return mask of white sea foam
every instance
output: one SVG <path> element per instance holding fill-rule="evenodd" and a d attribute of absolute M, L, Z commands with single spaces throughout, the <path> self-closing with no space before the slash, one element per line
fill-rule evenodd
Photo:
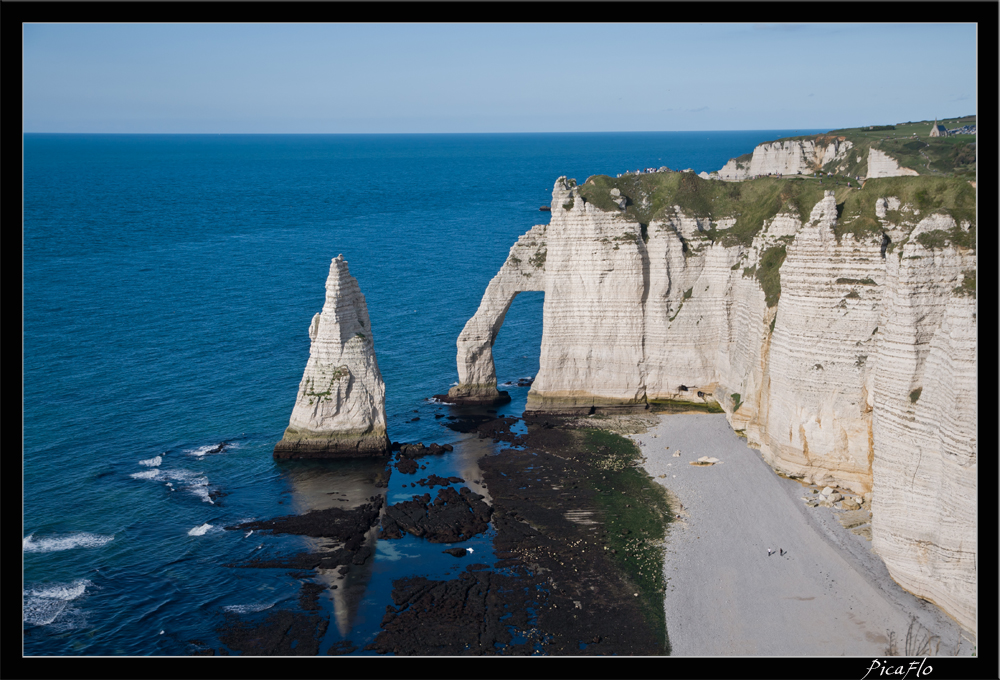
<path fill-rule="evenodd" d="M 201 474 L 181 469 L 163 471 L 166 477 L 182 484 L 184 490 L 189 492 L 200 498 L 203 502 L 207 502 L 214 505 L 209 493 L 209 481 L 207 477 Z"/>
<path fill-rule="evenodd" d="M 154 479 L 160 476 L 160 469 L 153 469 L 147 471 L 139 472 L 131 474 L 130 477 L 137 479 Z"/>
<path fill-rule="evenodd" d="M 38 587 L 34 587 L 24 593 L 28 595 L 36 597 L 69 601 L 80 597 L 85 591 L 87 587 L 93 585 L 91 581 L 85 579 L 81 579 L 68 584 L 55 584 Z"/>
<path fill-rule="evenodd" d="M 42 553 L 59 551 L 77 548 L 85 548 L 100 547 L 113 540 L 114 535 L 101 535 L 81 532 L 62 536 L 54 536 L 35 539 L 33 533 L 23 539 L 23 552 L 35 552 Z"/>
<path fill-rule="evenodd" d="M 23 597 L 23 622 L 27 624 L 40 626 L 51 624 L 66 607 L 69 602 L 62 600 L 54 600 L 45 598 L 29 597 Z"/>
<path fill-rule="evenodd" d="M 213 525 L 207 523 L 193 528 L 188 531 L 188 535 L 193 536 L 200 536 L 205 534 Z"/>
<path fill-rule="evenodd" d="M 157 455 L 153 458 L 139 461 L 139 464 L 150 467 L 158 467 L 162 462 L 162 456 Z"/>
<path fill-rule="evenodd" d="M 267 610 L 274 606 L 274 602 L 270 604 L 260 603 L 258 604 L 230 605 L 223 606 L 222 609 L 227 612 L 242 614 L 251 613 Z"/>
<path fill-rule="evenodd" d="M 433 397 L 427 399 L 428 403 L 436 404 L 453 405 L 453 403 L 439 400 Z"/>
<path fill-rule="evenodd" d="M 87 580 L 80 580 L 67 584 L 54 584 L 23 590 L 23 622 L 28 624 L 41 626 L 51 624 L 66 611 L 70 602 L 84 594 L 86 588 L 93 584 Z"/>
<path fill-rule="evenodd" d="M 209 454 L 219 447 L 219 444 L 213 444 L 200 447 L 193 449 L 186 450 L 185 453 L 192 456 L 201 457 Z M 239 444 L 236 442 L 221 442 L 225 447 L 221 453 L 225 453 L 231 449 L 239 448 Z"/>

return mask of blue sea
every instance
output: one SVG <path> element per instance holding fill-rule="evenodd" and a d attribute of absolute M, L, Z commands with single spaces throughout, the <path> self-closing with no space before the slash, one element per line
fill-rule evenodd
<path fill-rule="evenodd" d="M 226 616 L 295 608 L 303 582 L 328 583 L 316 573 L 231 567 L 259 555 L 282 555 L 310 549 L 310 539 L 223 529 L 240 522 L 359 502 L 374 493 L 387 493 L 388 503 L 411 499 L 415 477 L 393 473 L 386 490 L 371 487 L 371 466 L 359 463 L 275 462 L 271 451 L 286 427 L 309 352 L 308 325 L 323 305 L 330 260 L 342 253 L 367 299 L 378 362 L 385 382 L 389 436 L 394 442 L 452 443 L 456 451 L 428 462 L 425 474 L 465 475 L 494 445 L 446 428 L 448 408 L 429 399 L 457 382 L 456 338 L 519 235 L 550 217 L 537 209 L 549 203 L 554 180 L 662 166 L 710 172 L 764 142 L 817 129 L 731 132 L 396 135 L 23 135 L 23 654 L 28 655 L 188 655 L 205 648 L 222 649 L 217 630 Z M 445 546 L 410 537 L 378 542 L 375 556 L 320 598 L 320 615 L 331 620 L 319 653 L 346 639 L 361 653 L 376 635 L 395 579 L 412 574 L 447 579 L 468 563 L 440 553 Z M 536 375 L 541 334 L 543 293 L 524 293 L 515 300 L 493 350 L 501 384 Z M 477 562 L 492 563 L 491 531 L 467 542 Z M 498 412 L 520 416 L 529 387 L 507 386 L 513 401 Z"/>

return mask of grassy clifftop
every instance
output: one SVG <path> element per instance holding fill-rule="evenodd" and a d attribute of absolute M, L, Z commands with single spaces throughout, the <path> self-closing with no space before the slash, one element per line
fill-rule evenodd
<path fill-rule="evenodd" d="M 895 177 L 866 180 L 864 187 L 844 176 L 818 178 L 800 176 L 780 179 L 767 177 L 739 182 L 705 180 L 690 172 L 659 172 L 614 178 L 602 175 L 592 176 L 578 189 L 581 197 L 603 211 L 621 213 L 625 218 L 645 226 L 672 215 L 677 205 L 685 215 L 708 219 L 709 227 L 702 232 L 702 238 L 711 242 L 720 241 L 724 246 L 749 245 L 766 223 L 780 213 L 790 213 L 805 221 L 826 190 L 834 190 L 838 209 L 837 237 L 849 232 L 857 237 L 881 237 L 882 226 L 876 216 L 876 201 L 893 196 L 901 201 L 900 209 L 886 213 L 886 220 L 897 225 L 914 224 L 929 213 L 948 213 L 959 223 L 966 221 L 974 226 L 960 245 L 975 248 L 975 190 L 966 179 L 928 176 Z M 613 188 L 627 199 L 624 211 L 619 208 L 611 194 Z M 718 229 L 719 221 L 734 218 L 736 223 L 727 229 Z"/>
<path fill-rule="evenodd" d="M 815 140 L 819 141 L 837 139 L 851 142 L 853 147 L 842 160 L 830 163 L 823 167 L 823 171 L 850 176 L 866 176 L 867 170 L 868 148 L 879 150 L 896 160 L 901 166 L 925 175 L 976 179 L 976 135 L 965 134 L 943 137 L 929 137 L 934 121 L 919 121 L 887 125 L 881 125 L 833 130 L 820 136 L 804 136 L 781 139 L 775 142 L 798 140 Z M 976 125 L 976 115 L 937 121 L 947 129 L 956 129 L 969 125 Z"/>

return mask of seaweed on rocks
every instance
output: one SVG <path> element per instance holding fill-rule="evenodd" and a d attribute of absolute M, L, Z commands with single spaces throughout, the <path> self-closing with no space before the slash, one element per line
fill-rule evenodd
<path fill-rule="evenodd" d="M 392 606 L 388 607 L 378 637 L 365 649 L 383 653 L 426 655 L 522 655 L 526 654 L 579 655 L 656 655 L 670 652 L 662 624 L 643 604 L 651 596 L 622 569 L 622 556 L 612 553 L 604 507 L 599 499 L 598 482 L 608 478 L 599 465 L 608 452 L 594 449 L 589 440 L 557 419 L 528 422 L 528 434 L 513 438 L 527 447 L 523 450 L 507 449 L 480 459 L 479 464 L 493 500 L 494 551 L 498 560 L 489 568 L 474 564 L 455 580 L 438 581 L 420 577 L 395 580 Z M 412 502 L 425 507 L 429 493 Z"/>

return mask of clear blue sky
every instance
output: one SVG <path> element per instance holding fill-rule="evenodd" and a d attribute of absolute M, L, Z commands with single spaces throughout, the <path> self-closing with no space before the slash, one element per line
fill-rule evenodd
<path fill-rule="evenodd" d="M 307 133 L 651 131 L 833 128 L 958 116 L 976 112 L 977 34 L 975 24 L 569 24 L 28 24 L 23 26 L 24 132 Z"/>

